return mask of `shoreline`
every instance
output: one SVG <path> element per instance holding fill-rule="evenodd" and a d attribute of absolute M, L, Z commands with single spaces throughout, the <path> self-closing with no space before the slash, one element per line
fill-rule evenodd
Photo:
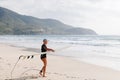
<path fill-rule="evenodd" d="M 48 55 L 48 60 L 47 73 L 47 77 L 45 78 L 39 77 L 39 71 L 41 68 L 43 64 L 42 63 L 39 56 L 34 56 L 34 58 L 32 59 L 24 59 L 20 60 L 20 61 L 16 67 L 15 71 L 14 69 L 13 78 L 14 76 L 13 80 L 20 80 L 24 79 L 27 80 L 32 79 L 37 80 L 41 79 L 42 80 L 76 80 L 120 80 L 120 75 L 119 77 L 120 72 L 109 68 L 103 67 L 96 65 L 91 64 L 86 62 L 80 61 L 73 59 L 70 57 L 61 56 L 51 55 L 52 54 Z M 0 71 L 1 69 L 0 77 L 1 75 L 0 79 L 2 80 L 7 79 L 5 80 L 10 80 L 10 73 L 13 67 L 13 66 L 17 60 L 20 55 L 32 55 L 38 53 L 31 50 L 30 52 L 30 49 L 18 47 L 12 46 L 8 44 L 0 44 L 0 49 L 1 47 L 0 54 Z M 19 76 L 23 73 L 24 73 L 21 77 Z"/>

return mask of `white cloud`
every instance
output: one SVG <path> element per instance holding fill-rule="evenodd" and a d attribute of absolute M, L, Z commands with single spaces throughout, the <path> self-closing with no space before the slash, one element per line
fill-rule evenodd
<path fill-rule="evenodd" d="M 120 23 L 119 24 L 120 18 L 120 1 L 118 0 L 0 0 L 0 6 L 5 7 L 12 10 L 17 12 L 21 14 L 29 15 L 41 18 L 52 18 L 60 20 L 65 23 L 68 24 L 74 25 L 74 26 L 78 27 L 78 26 L 82 27 L 89 28 L 96 30 L 98 33 L 103 34 L 116 34 L 120 35 L 119 29 Z"/>

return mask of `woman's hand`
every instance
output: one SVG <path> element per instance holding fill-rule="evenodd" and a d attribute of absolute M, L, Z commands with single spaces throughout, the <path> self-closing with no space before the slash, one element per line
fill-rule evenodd
<path fill-rule="evenodd" d="M 55 52 L 55 50 L 51 49 L 52 52 Z"/>

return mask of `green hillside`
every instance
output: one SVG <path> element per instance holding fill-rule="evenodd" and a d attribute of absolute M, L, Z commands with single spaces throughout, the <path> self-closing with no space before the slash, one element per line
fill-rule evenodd
<path fill-rule="evenodd" d="M 96 32 L 90 29 L 78 28 L 74 28 L 73 26 L 67 25 L 57 20 L 53 19 L 42 19 L 36 18 L 31 16 L 21 15 L 17 13 L 12 11 L 5 8 L 0 7 L 0 35 L 7 35 L 5 34 L 9 35 L 7 34 L 12 35 L 19 35 L 23 34 L 21 35 L 25 34 L 23 35 L 38 34 L 71 34 L 75 35 L 73 34 L 82 35 L 96 35 Z"/>

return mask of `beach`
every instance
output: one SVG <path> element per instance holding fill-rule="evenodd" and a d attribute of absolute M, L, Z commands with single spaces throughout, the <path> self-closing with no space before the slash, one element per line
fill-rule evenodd
<path fill-rule="evenodd" d="M 39 55 L 34 55 L 33 59 L 31 56 L 31 55 L 35 54 L 39 54 L 33 49 L 34 50 L 20 47 L 17 47 L 7 44 L 0 44 L 0 72 L 0 80 L 11 80 L 11 72 L 12 71 L 13 69 L 12 75 L 12 80 L 120 80 L 120 71 L 118 71 L 108 68 L 95 65 L 80 61 L 73 59 L 69 57 L 61 56 L 57 56 L 50 54 L 49 53 L 47 57 L 48 59 L 47 71 L 46 76 L 48 76 L 44 78 L 39 76 L 39 71 L 43 65 Z M 13 71 L 14 64 L 18 61 L 19 56 L 22 56 L 20 55 L 25 55 L 26 57 L 21 57 L 19 61 L 15 67 Z M 31 57 L 28 58 L 28 56 L 29 56 Z M 54 54 L 56 54 L 55 52 Z"/>

